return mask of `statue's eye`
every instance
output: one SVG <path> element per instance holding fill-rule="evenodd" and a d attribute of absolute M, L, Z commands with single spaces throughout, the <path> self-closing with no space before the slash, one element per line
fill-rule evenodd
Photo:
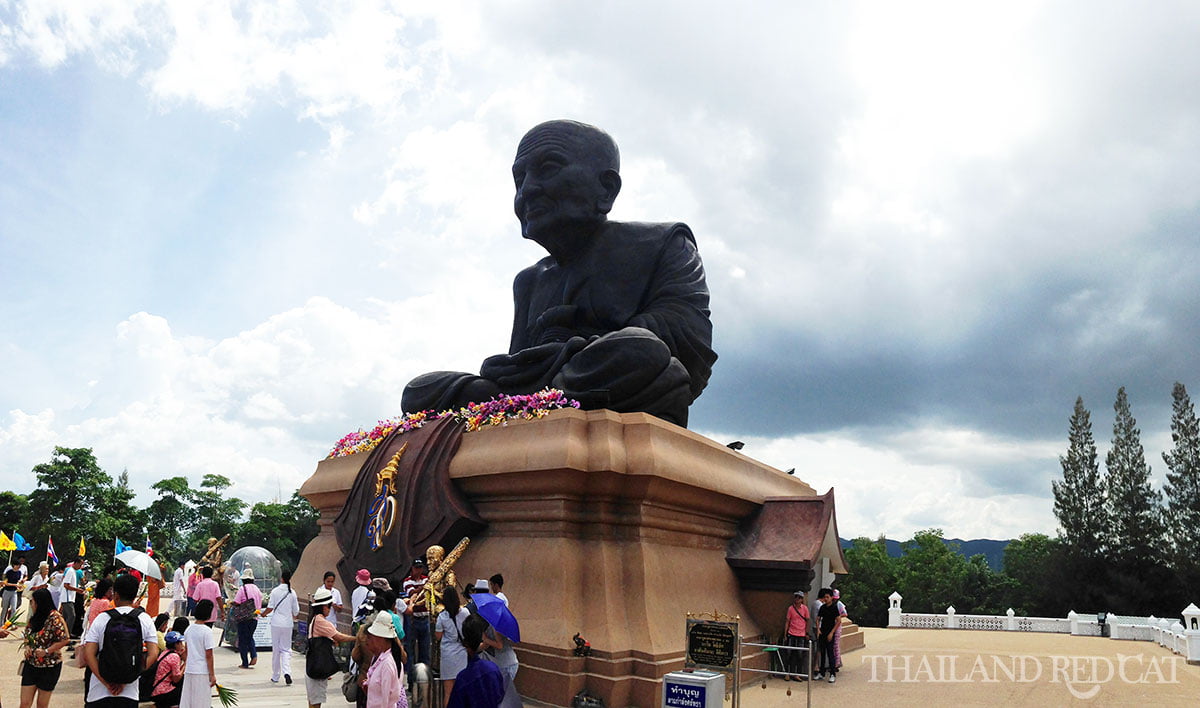
<path fill-rule="evenodd" d="M 561 170 L 563 166 L 562 163 L 556 160 L 547 160 L 539 164 L 537 168 L 537 173 L 539 177 L 547 177 L 552 176 Z"/>

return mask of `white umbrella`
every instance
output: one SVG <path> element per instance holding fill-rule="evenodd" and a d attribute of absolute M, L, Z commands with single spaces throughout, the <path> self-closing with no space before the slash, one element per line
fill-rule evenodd
<path fill-rule="evenodd" d="M 144 574 L 159 580 L 163 580 L 160 567 L 156 561 L 144 552 L 135 550 L 126 550 L 116 555 L 116 559 L 122 562 L 129 567 L 139 571 Z"/>

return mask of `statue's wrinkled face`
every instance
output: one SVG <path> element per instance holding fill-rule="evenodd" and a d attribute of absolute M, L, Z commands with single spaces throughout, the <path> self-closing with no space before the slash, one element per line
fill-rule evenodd
<path fill-rule="evenodd" d="M 427 551 L 426 557 L 427 565 L 430 570 L 435 569 L 439 566 L 443 558 L 444 550 L 439 546 L 431 546 Z"/>
<path fill-rule="evenodd" d="M 537 127 L 523 138 L 513 165 L 514 191 L 514 210 L 522 226 L 522 236 L 544 244 L 558 232 L 602 222 L 616 195 L 602 179 L 606 169 L 602 166 L 601 148 L 596 137 L 565 123 L 549 123 Z"/>

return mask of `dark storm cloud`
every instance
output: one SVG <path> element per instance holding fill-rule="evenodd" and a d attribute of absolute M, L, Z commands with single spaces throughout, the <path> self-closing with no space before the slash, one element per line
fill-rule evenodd
<path fill-rule="evenodd" d="M 1200 370 L 1195 355 L 1200 349 L 1200 305 L 1186 284 L 1195 281 L 1192 264 L 1200 261 L 1200 250 L 1195 239 L 1179 238 L 1171 248 L 1172 261 L 1151 256 L 1128 268 L 1119 263 L 1095 267 L 1102 254 L 1087 255 L 1078 263 L 1048 264 L 1018 287 L 996 293 L 966 336 L 952 344 L 928 347 L 919 339 L 889 340 L 867 334 L 832 348 L 818 331 L 784 331 L 716 320 L 718 360 L 710 386 L 696 408 L 694 418 L 700 426 L 717 427 L 720 419 L 730 417 L 757 434 L 770 435 L 823 432 L 852 427 L 900 428 L 927 420 L 1014 436 L 1057 437 L 1063 430 L 1076 396 L 1083 396 L 1091 410 L 1108 409 L 1118 386 L 1126 386 L 1145 419 L 1158 419 L 1170 402 L 1170 387 L 1177 379 L 1200 390 Z M 723 323 L 738 334 L 722 337 Z"/>

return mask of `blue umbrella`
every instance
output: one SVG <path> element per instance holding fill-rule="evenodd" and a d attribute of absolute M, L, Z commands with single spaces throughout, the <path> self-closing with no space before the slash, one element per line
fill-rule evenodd
<path fill-rule="evenodd" d="M 515 642 L 520 642 L 520 633 L 518 621 L 500 598 L 491 594 L 480 593 L 470 596 L 476 605 L 479 615 L 485 619 L 499 632 Z"/>

